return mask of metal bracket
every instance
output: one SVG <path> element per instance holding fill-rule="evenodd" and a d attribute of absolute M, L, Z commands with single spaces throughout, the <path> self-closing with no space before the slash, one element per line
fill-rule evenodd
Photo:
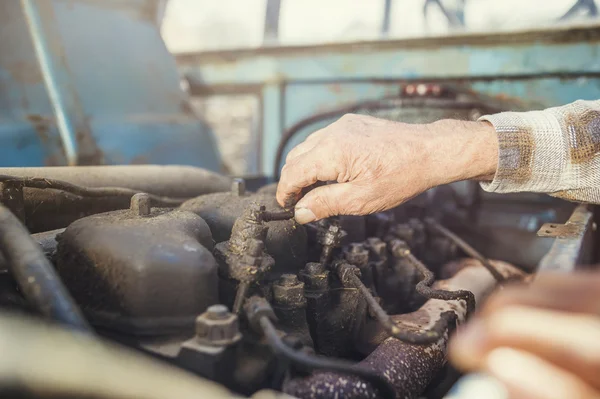
<path fill-rule="evenodd" d="M 592 218 L 593 214 L 586 205 L 579 205 L 574 211 L 567 222 L 565 224 L 549 223 L 544 224 L 536 235 L 544 237 L 557 237 L 550 250 L 542 260 L 538 266 L 538 273 L 550 271 L 557 272 L 572 272 L 580 262 L 585 260 L 585 251 L 584 240 L 590 235 L 588 234 L 593 228 L 593 222 Z"/>

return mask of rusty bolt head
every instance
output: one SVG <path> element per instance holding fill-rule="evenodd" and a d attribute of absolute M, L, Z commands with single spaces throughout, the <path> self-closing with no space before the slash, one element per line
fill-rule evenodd
<path fill-rule="evenodd" d="M 134 215 L 139 216 L 146 216 L 150 215 L 151 211 L 151 203 L 150 196 L 146 193 L 137 193 L 131 197 L 130 206 L 130 210 Z"/>
<path fill-rule="evenodd" d="M 196 322 L 196 339 L 199 343 L 216 346 L 230 345 L 240 340 L 241 336 L 239 329 L 239 324 L 237 315 L 230 313 L 225 305 L 214 305 L 208 308 L 206 312 L 197 317 Z"/>
<path fill-rule="evenodd" d="M 300 283 L 296 274 L 282 274 L 278 282 L 279 285 L 287 287 L 296 285 Z"/>
<path fill-rule="evenodd" d="M 227 306 L 220 304 L 216 304 L 218 305 L 213 305 L 207 308 L 206 312 L 205 313 L 206 317 L 212 320 L 215 320 L 227 318 L 229 316 L 229 312 Z"/>
<path fill-rule="evenodd" d="M 362 268 L 368 265 L 369 257 L 369 252 L 363 243 L 351 243 L 344 251 L 344 256 L 347 261 L 352 264 Z"/>
<path fill-rule="evenodd" d="M 305 269 L 306 273 L 310 275 L 314 275 L 322 273 L 326 270 L 323 264 L 321 263 L 315 262 L 311 262 L 306 264 Z"/>
<path fill-rule="evenodd" d="M 402 240 L 396 239 L 392 241 L 391 240 L 390 246 L 391 244 L 391 250 L 392 254 L 396 257 L 404 257 L 410 254 L 410 248 L 406 242 Z"/>
<path fill-rule="evenodd" d="M 304 307 L 306 304 L 306 300 L 304 296 L 304 283 L 300 281 L 296 275 L 290 274 L 283 274 L 277 282 L 272 286 L 273 292 L 273 298 L 275 305 L 289 307 Z"/>
<path fill-rule="evenodd" d="M 381 258 L 385 258 L 387 254 L 387 245 L 385 242 L 378 238 L 370 238 L 366 241 L 368 242 L 368 246 L 371 251 L 376 257 Z"/>
<path fill-rule="evenodd" d="M 320 263 L 307 263 L 305 268 L 300 271 L 300 277 L 305 284 L 307 289 L 311 290 L 322 291 L 328 289 L 328 281 L 329 271 Z"/>

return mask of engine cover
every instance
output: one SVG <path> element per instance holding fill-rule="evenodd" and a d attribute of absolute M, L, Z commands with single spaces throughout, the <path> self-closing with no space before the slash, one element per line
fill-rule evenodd
<path fill-rule="evenodd" d="M 110 329 L 138 335 L 162 334 L 191 328 L 197 315 L 218 301 L 217 266 L 211 252 L 213 245 L 210 229 L 202 218 L 190 212 L 154 209 L 147 216 L 141 216 L 129 210 L 116 211 L 85 217 L 71 224 L 59 238 L 56 259 L 58 272 L 92 324 Z"/>

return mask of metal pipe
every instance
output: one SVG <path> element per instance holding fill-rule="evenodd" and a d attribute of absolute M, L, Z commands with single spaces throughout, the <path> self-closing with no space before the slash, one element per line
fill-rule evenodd
<path fill-rule="evenodd" d="M 362 367 L 385 377 L 394 386 L 396 398 L 415 397 L 423 391 L 446 362 L 445 351 L 452 325 L 448 325 L 439 340 L 428 345 L 419 345 L 403 342 L 390 336 L 378 323 L 370 323 L 364 328 L 358 345 L 365 347 L 377 347 L 356 367 Z M 343 397 L 348 398 L 377 398 L 377 392 L 363 379 L 331 372 L 317 372 L 306 378 L 289 380 L 283 388 L 286 393 L 306 399 L 319 399 Z M 428 331 L 439 321 L 443 314 L 449 311 L 455 311 L 457 322 L 464 322 L 467 314 L 467 304 L 460 300 L 429 299 L 418 311 L 406 314 L 392 316 L 393 321 L 404 328 L 414 331 Z M 468 290 L 473 293 L 476 302 L 480 303 L 495 287 L 497 282 L 479 262 L 469 259 L 464 261 L 464 265 L 451 279 L 439 281 L 434 285 L 434 289 L 450 291 Z M 507 278 L 522 278 L 526 275 L 515 267 L 503 262 L 494 262 L 494 266 Z M 355 386 L 365 386 L 369 389 L 356 393 Z"/>
<path fill-rule="evenodd" d="M 201 168 L 188 166 L 170 165 L 113 165 L 109 166 L 46 167 L 28 167 L 20 168 L 16 167 L 0 168 L 0 174 L 21 177 L 32 177 L 62 180 L 72 184 L 88 187 L 122 187 L 161 196 L 180 197 L 178 198 L 193 197 L 209 193 L 231 191 L 232 178 Z"/>
<path fill-rule="evenodd" d="M 61 180 L 73 184 L 91 188 L 107 186 L 120 187 L 156 195 L 182 198 L 198 196 L 209 193 L 230 191 L 232 178 L 199 168 L 186 166 L 131 165 L 129 166 L 92 166 L 70 167 L 8 168 L 0 168 L 0 174 L 24 178 L 31 177 Z M 72 222 L 84 216 L 113 210 L 129 208 L 130 202 L 128 197 L 86 198 L 52 189 L 38 189 L 24 187 L 25 223 L 28 229 L 33 233 L 63 228 Z"/>
<path fill-rule="evenodd" d="M 436 232 L 449 239 L 455 243 L 459 248 L 469 256 L 478 260 L 494 277 L 500 284 L 505 280 L 501 273 L 490 263 L 491 262 L 465 241 L 448 229 L 443 226 L 433 219 L 429 218 L 424 221 L 425 223 Z"/>
<path fill-rule="evenodd" d="M 29 233 L 15 216 L 5 207 L 0 204 L 0 251 L 4 256 L 9 271 L 16 281 L 25 298 L 42 314 L 49 319 L 55 320 L 70 327 L 75 330 L 86 332 L 90 332 L 90 328 L 81 313 L 75 302 L 62 283 L 59 277 L 39 246 L 31 237 Z"/>

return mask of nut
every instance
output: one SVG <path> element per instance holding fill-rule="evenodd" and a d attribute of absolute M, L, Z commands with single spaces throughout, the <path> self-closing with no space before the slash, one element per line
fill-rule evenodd
<path fill-rule="evenodd" d="M 344 254 L 345 259 L 350 263 L 360 268 L 364 267 L 368 265 L 369 257 L 369 252 L 364 244 L 358 243 L 351 243 L 349 247 L 345 249 Z"/>
<path fill-rule="evenodd" d="M 239 329 L 239 323 L 237 315 L 230 313 L 225 305 L 214 305 L 205 310 L 207 311 L 196 318 L 196 340 L 200 343 L 215 346 L 224 346 L 233 344 L 241 339 L 241 335 Z"/>
<path fill-rule="evenodd" d="M 306 306 L 306 300 L 304 296 L 304 283 L 300 281 L 296 275 L 290 274 L 283 274 L 277 282 L 272 286 L 274 303 L 279 306 L 298 308 Z"/>

